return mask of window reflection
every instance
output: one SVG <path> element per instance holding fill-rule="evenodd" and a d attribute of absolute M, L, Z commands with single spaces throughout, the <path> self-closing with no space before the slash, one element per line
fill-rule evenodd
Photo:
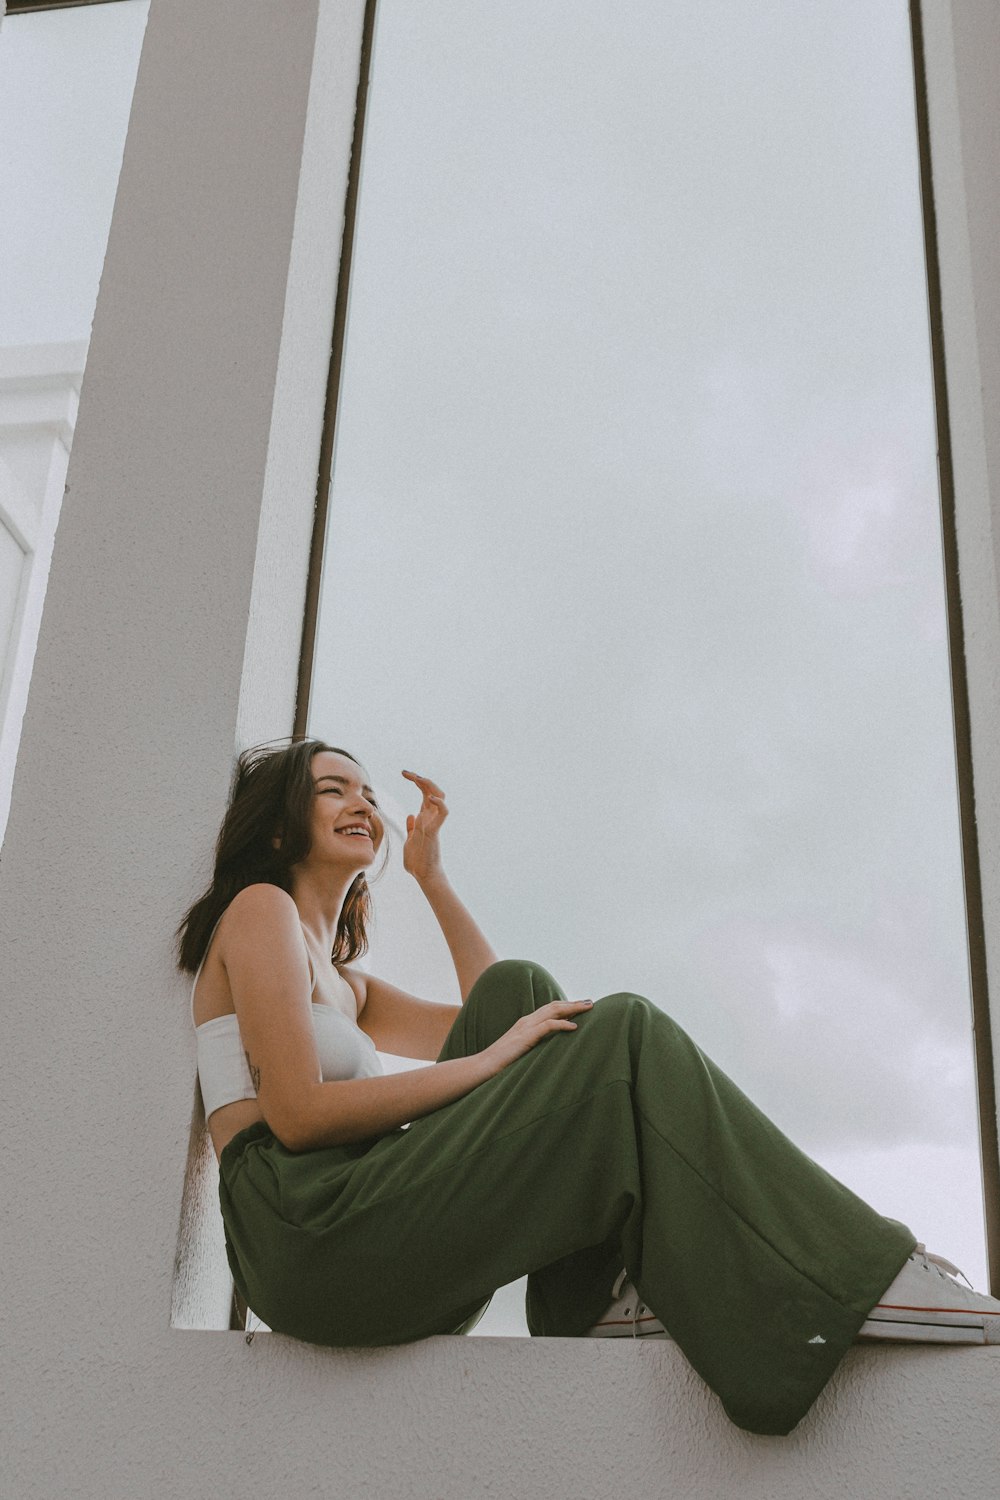
<path fill-rule="evenodd" d="M 600 0 L 502 7 L 381 0 L 310 728 L 361 754 L 397 821 L 407 805 L 401 766 L 430 773 L 449 791 L 448 857 L 451 876 L 501 953 L 538 958 L 574 996 L 635 989 L 667 1008 L 788 1133 L 865 1197 L 942 1245 L 983 1285 L 985 1270 L 910 54 L 905 8 L 884 0 L 606 7 Z M 399 869 L 378 888 L 373 970 L 427 995 L 454 996 L 446 948 Z"/>

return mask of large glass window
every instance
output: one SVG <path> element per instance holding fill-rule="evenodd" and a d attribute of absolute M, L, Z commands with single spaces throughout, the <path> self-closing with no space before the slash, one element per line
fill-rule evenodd
<path fill-rule="evenodd" d="M 149 0 L 121 0 L 6 17 L 0 30 L 0 193 L 4 222 L 3 274 L 0 278 L 0 840 L 6 823 L 14 768 L 85 363 Z"/>
<path fill-rule="evenodd" d="M 432 775 L 449 793 L 448 872 L 502 955 L 538 958 L 574 997 L 634 989 L 670 1011 L 791 1137 L 863 1195 L 986 1282 L 911 59 L 906 8 L 899 0 L 696 0 L 683 3 L 380 1 L 309 729 L 362 757 L 399 829 L 410 798 L 401 767 Z M 397 864 L 377 888 L 372 969 L 419 993 L 452 999 L 456 985 L 432 917 Z M 477 1332 L 524 1331 L 515 1293 L 506 1295 Z"/>

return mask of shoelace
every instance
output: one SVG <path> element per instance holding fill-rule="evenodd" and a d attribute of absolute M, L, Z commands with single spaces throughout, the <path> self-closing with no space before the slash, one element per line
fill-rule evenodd
<path fill-rule="evenodd" d="M 925 1269 L 934 1270 L 940 1275 L 947 1275 L 957 1279 L 961 1277 L 972 1290 L 972 1282 L 959 1268 L 945 1258 L 927 1250 L 924 1244 L 918 1242 L 910 1258 L 918 1258 L 922 1260 Z"/>
<path fill-rule="evenodd" d="M 636 1291 L 635 1304 L 632 1315 L 632 1338 L 638 1337 L 638 1322 L 641 1315 L 648 1310 L 638 1297 L 638 1293 Z M 623 1267 L 616 1279 L 612 1289 L 612 1299 L 617 1300 L 622 1293 L 623 1288 L 628 1279 L 627 1269 Z"/>

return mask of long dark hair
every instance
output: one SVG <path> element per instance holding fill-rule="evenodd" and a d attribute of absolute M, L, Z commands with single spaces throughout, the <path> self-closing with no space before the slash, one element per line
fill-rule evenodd
<path fill-rule="evenodd" d="M 273 741 L 247 749 L 237 757 L 227 810 L 216 843 L 214 872 L 208 889 L 188 910 L 175 933 L 178 968 L 193 974 L 204 956 L 217 920 L 239 891 L 258 882 L 273 884 L 290 893 L 292 867 L 308 854 L 311 843 L 309 824 L 315 786 L 311 771 L 312 758 L 320 751 L 331 751 L 360 764 L 352 754 L 314 738 L 300 737 L 276 749 Z M 349 887 L 340 916 L 331 958 L 334 963 L 349 963 L 368 951 L 367 925 L 371 918 L 371 898 L 365 874 L 361 871 Z M 280 835 L 280 846 L 275 848 L 272 840 Z"/>

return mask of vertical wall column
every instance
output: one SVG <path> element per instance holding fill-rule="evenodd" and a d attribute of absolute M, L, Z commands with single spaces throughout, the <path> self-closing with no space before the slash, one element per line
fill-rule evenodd
<path fill-rule="evenodd" d="M 963 722 L 964 703 L 958 702 L 960 756 L 964 739 L 971 762 L 974 802 L 966 809 L 966 842 L 975 846 L 969 870 L 974 978 L 980 995 L 976 1021 L 984 1137 L 984 1165 L 991 1222 L 991 1278 L 994 1292 L 1000 1294 L 1000 1175 L 998 1171 L 996 1098 L 1000 1096 L 1000 171 L 1000 11 L 993 0 L 916 0 L 924 51 L 929 157 L 940 287 L 944 376 L 949 420 L 941 445 L 947 547 L 952 505 L 963 659 L 956 665 L 967 686 L 968 723 Z"/>
<path fill-rule="evenodd" d="M 4 954 L 4 1036 L 0 1114 L 6 1129 L 5 1179 L 17 1196 L 4 1247 L 6 1349 L 18 1351 L 21 1389 L 42 1388 L 61 1364 L 84 1369 L 87 1357 L 126 1369 L 170 1337 L 171 1287 L 184 1168 L 195 1093 L 194 1049 L 185 988 L 172 965 L 172 929 L 205 880 L 237 742 L 291 731 L 362 35 L 364 0 L 151 0 L 25 718 L 0 875 L 0 946 Z"/>

